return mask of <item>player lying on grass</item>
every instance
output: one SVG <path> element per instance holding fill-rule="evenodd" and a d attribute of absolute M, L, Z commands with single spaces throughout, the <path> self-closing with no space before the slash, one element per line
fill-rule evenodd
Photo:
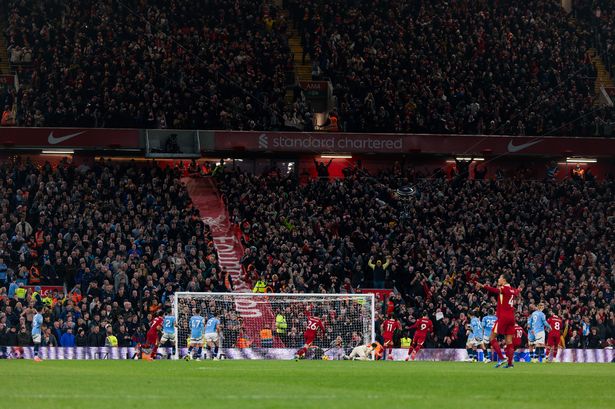
<path fill-rule="evenodd" d="M 367 360 L 371 359 L 372 352 L 379 346 L 375 343 L 370 343 L 372 344 L 367 344 L 358 346 L 353 349 L 350 354 L 343 357 L 346 360 Z"/>
<path fill-rule="evenodd" d="M 496 296 L 497 302 L 497 306 L 496 311 L 497 321 L 493 329 L 490 339 L 490 344 L 493 350 L 498 355 L 498 361 L 496 368 L 500 367 L 507 362 L 506 368 L 513 368 L 514 350 L 513 341 L 513 337 L 515 333 L 515 321 L 514 300 L 520 293 L 521 289 L 515 289 L 509 284 L 510 276 L 506 273 L 498 277 L 497 288 L 485 285 L 481 283 L 476 283 L 477 288 L 483 289 Z M 497 339 L 497 334 L 505 336 L 507 361 L 504 357 Z"/>

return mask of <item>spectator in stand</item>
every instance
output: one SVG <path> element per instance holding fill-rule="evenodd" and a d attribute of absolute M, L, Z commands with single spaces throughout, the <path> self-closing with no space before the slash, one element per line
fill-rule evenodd
<path fill-rule="evenodd" d="M 233 0 L 200 3 L 196 8 L 193 1 L 183 0 L 172 2 L 153 0 L 126 4 L 109 0 L 50 0 L 9 0 L 8 5 L 8 26 L 5 32 L 12 62 L 16 64 L 31 63 L 31 68 L 21 70 L 17 107 L 21 126 L 59 126 L 216 129 L 268 129 L 281 122 L 287 78 L 286 71 L 293 71 L 293 60 L 288 44 L 284 18 L 275 6 L 255 1 L 243 2 L 239 8 Z"/>

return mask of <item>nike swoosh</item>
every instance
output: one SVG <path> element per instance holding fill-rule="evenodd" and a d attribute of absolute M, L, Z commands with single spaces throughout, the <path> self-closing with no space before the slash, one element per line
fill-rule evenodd
<path fill-rule="evenodd" d="M 508 152 L 513 153 L 521 151 L 529 147 L 541 142 L 541 140 L 536 141 L 523 144 L 515 146 L 512 140 L 510 140 L 507 147 Z"/>
<path fill-rule="evenodd" d="M 51 131 L 48 137 L 48 143 L 52 145 L 59 144 L 81 134 L 85 133 L 85 131 L 83 131 L 76 133 L 67 135 L 60 137 L 54 137 L 53 135 L 53 131 Z"/>

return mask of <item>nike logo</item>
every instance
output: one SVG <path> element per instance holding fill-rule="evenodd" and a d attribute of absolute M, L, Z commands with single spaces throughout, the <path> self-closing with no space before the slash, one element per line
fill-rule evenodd
<path fill-rule="evenodd" d="M 83 131 L 76 133 L 67 135 L 60 137 L 55 137 L 53 136 L 53 132 L 52 130 L 48 136 L 48 143 L 52 145 L 59 144 L 81 134 L 85 133 L 85 131 Z"/>
<path fill-rule="evenodd" d="M 512 140 L 510 140 L 507 147 L 508 152 L 513 153 L 519 152 L 540 142 L 542 141 L 540 140 L 523 144 L 515 146 Z"/>

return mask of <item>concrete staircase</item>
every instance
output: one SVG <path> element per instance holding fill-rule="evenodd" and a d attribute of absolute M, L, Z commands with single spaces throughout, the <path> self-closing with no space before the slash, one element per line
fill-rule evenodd
<path fill-rule="evenodd" d="M 4 35 L 0 34 L 0 74 L 7 75 L 11 73 L 11 68 L 10 66 L 6 43 L 4 37 Z M 0 21 L 0 33 L 4 31 Z"/>
<path fill-rule="evenodd" d="M 598 95 L 602 86 L 607 87 L 614 87 L 615 84 L 598 53 L 593 47 L 587 51 L 590 53 L 592 62 L 595 67 L 597 72 L 597 76 L 595 84 L 595 91 L 596 95 Z"/>
<path fill-rule="evenodd" d="M 309 56 L 307 56 L 304 64 L 302 60 L 303 50 L 301 42 L 301 36 L 298 29 L 290 18 L 288 10 L 284 9 L 282 0 L 273 0 L 274 4 L 280 9 L 280 14 L 286 19 L 288 27 L 288 40 L 291 51 L 294 55 L 294 69 L 297 80 L 302 81 L 307 81 L 311 80 L 311 62 Z"/>

